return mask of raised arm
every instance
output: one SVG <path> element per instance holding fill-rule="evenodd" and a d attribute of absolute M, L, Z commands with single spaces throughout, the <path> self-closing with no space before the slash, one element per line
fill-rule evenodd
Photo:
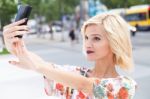
<path fill-rule="evenodd" d="M 61 83 L 65 85 L 78 90 L 83 91 L 87 93 L 92 93 L 93 85 L 95 79 L 93 78 L 88 78 L 81 75 L 77 73 L 73 72 L 69 71 L 71 72 L 60 70 L 61 69 L 51 68 L 52 66 L 53 68 L 52 64 L 48 64 L 50 65 L 47 65 L 47 67 L 41 66 L 43 67 L 39 68 L 38 72 L 42 73 L 45 77 L 46 76 L 47 79 L 51 79 Z"/>
<path fill-rule="evenodd" d="M 18 51 L 17 55 L 19 59 L 19 62 L 13 61 L 10 62 L 10 63 L 19 67 L 28 69 L 33 70 L 39 73 L 40 73 L 48 78 L 48 79 L 53 80 L 57 82 L 59 82 L 67 86 L 69 86 L 75 89 L 77 89 L 83 91 L 87 93 L 92 93 L 93 84 L 94 80 L 94 78 L 87 78 L 81 75 L 73 73 L 74 72 L 67 72 L 56 68 L 52 68 L 54 67 L 52 63 L 48 63 L 46 62 L 38 56 L 35 54 L 26 50 L 26 48 L 21 46 L 23 44 L 16 44 L 18 45 L 14 47 L 17 48 L 14 50 L 18 50 L 17 53 Z"/>
<path fill-rule="evenodd" d="M 91 93 L 92 91 L 93 84 L 94 80 L 92 78 L 88 78 L 81 76 L 81 75 L 70 72 L 63 71 L 52 67 L 54 66 L 50 63 L 45 62 L 44 60 L 37 55 L 27 50 L 25 45 L 23 39 L 19 39 L 16 37 L 14 36 L 18 35 L 22 35 L 25 34 L 29 32 L 27 26 L 18 26 L 26 20 L 22 20 L 17 22 L 11 24 L 4 27 L 4 33 L 3 31 L 6 46 L 7 48 L 10 52 L 18 57 L 19 61 L 9 61 L 9 63 L 17 66 L 21 68 L 26 69 L 32 70 L 40 73 L 46 76 L 47 78 L 71 87 L 85 92 L 87 93 Z"/>
<path fill-rule="evenodd" d="M 81 75 L 73 73 L 74 72 L 68 72 L 55 68 L 54 67 L 52 63 L 48 63 L 46 62 L 38 56 L 35 54 L 31 52 L 26 51 L 25 47 L 21 48 L 21 44 L 19 48 L 17 48 L 19 45 L 19 44 L 15 47 L 20 50 L 21 51 L 16 51 L 19 52 L 17 55 L 19 59 L 19 62 L 15 61 L 10 61 L 11 64 L 16 65 L 16 66 L 24 69 L 24 68 L 27 69 L 35 71 L 42 74 L 42 75 L 46 76 L 47 79 L 53 80 L 57 82 L 59 82 L 67 86 L 69 86 L 75 89 L 77 89 L 83 91 L 87 93 L 92 93 L 93 84 L 94 80 L 94 78 L 87 78 Z"/>

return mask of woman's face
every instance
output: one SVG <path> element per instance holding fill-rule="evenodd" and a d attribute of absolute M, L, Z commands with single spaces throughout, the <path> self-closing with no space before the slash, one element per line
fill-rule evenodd
<path fill-rule="evenodd" d="M 84 35 L 84 46 L 86 54 L 88 60 L 91 61 L 101 60 L 106 58 L 111 54 L 112 56 L 112 51 L 111 51 L 109 43 L 107 38 L 106 37 L 106 31 L 105 31 L 103 26 L 101 25 L 96 25 L 92 24 L 94 25 L 88 25 L 86 28 Z"/>

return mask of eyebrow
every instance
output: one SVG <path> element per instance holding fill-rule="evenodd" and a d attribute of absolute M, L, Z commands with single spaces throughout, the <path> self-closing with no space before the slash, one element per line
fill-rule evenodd
<path fill-rule="evenodd" d="M 102 35 L 98 34 L 92 34 L 89 36 L 98 36 L 102 37 Z M 86 36 L 87 36 L 87 35 L 86 34 Z"/>

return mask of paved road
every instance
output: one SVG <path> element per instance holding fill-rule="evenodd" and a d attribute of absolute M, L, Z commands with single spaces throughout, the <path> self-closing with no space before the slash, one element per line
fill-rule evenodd
<path fill-rule="evenodd" d="M 150 66 L 150 60 L 149 62 L 150 58 L 150 52 L 149 54 L 150 46 L 150 32 L 140 32 L 134 37 L 132 37 L 133 49 L 135 63 L 138 64 Z"/>

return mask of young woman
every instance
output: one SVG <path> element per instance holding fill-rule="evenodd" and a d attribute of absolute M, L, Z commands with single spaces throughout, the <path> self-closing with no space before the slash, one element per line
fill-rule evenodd
<path fill-rule="evenodd" d="M 133 68 L 132 55 L 132 48 L 127 24 L 120 16 L 112 14 L 100 14 L 102 15 L 97 15 L 91 18 L 84 23 L 81 30 L 83 38 L 83 50 L 86 56 L 89 61 L 94 61 L 95 63 L 92 69 L 88 68 L 83 68 L 76 66 L 62 66 L 51 63 L 45 61 L 35 54 L 26 49 L 23 39 L 19 39 L 14 36 L 18 35 L 22 35 L 28 33 L 28 29 L 27 26 L 18 26 L 25 21 L 25 19 L 11 24 L 4 27 L 4 31 L 3 32 L 5 40 L 6 47 L 10 52 L 18 57 L 19 61 L 9 61 L 10 64 L 20 67 L 20 68 L 32 70 L 40 73 L 44 75 L 45 85 L 45 90 L 48 95 L 53 95 L 58 96 L 63 99 L 132 99 L 134 95 L 136 86 L 136 82 L 131 78 L 123 75 L 119 75 L 115 68 L 117 66 L 125 70 L 129 70 Z"/>

